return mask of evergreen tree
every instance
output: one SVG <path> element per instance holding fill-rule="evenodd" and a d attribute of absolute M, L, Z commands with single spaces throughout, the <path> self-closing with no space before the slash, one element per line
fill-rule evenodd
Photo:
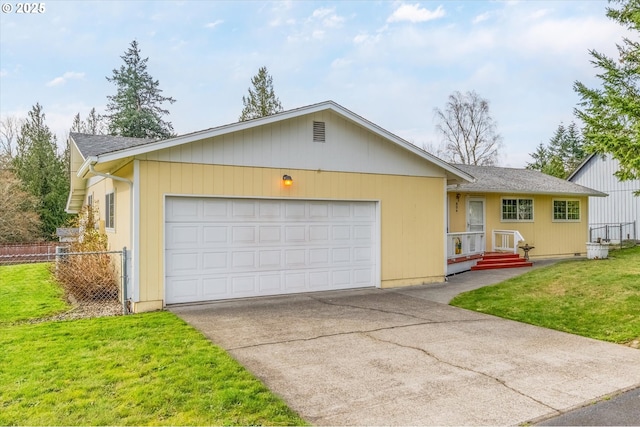
<path fill-rule="evenodd" d="M 103 134 L 103 128 L 102 117 L 96 113 L 95 108 L 92 108 L 87 117 L 83 122 L 79 113 L 77 113 L 72 124 L 71 132 L 86 133 L 84 134 L 98 135 Z"/>
<path fill-rule="evenodd" d="M 138 43 L 134 40 L 125 54 L 121 57 L 125 63 L 118 70 L 114 69 L 112 78 L 107 77 L 108 81 L 116 85 L 118 91 L 115 95 L 107 97 L 109 101 L 107 108 L 108 113 L 106 117 L 109 134 L 119 136 L 162 139 L 172 136 L 173 130 L 172 124 L 163 120 L 163 116 L 168 115 L 169 111 L 160 107 L 163 102 L 175 103 L 175 99 L 163 96 L 158 81 L 153 79 L 147 72 L 147 64 L 148 58 L 141 59 Z"/>
<path fill-rule="evenodd" d="M 62 226 L 67 220 L 68 216 L 64 211 L 69 187 L 67 162 L 64 155 L 59 155 L 55 137 L 45 123 L 45 115 L 40 104 L 36 104 L 28 114 L 28 118 L 21 127 L 17 140 L 16 154 L 12 162 L 17 177 L 22 181 L 24 189 L 37 199 L 37 205 L 36 209 L 41 221 L 41 234 L 44 239 L 54 239 L 56 227 Z"/>
<path fill-rule="evenodd" d="M 242 97 L 244 107 L 238 121 L 244 121 L 267 116 L 283 111 L 282 106 L 274 91 L 272 78 L 269 74 L 266 67 L 261 67 L 257 75 L 253 77 L 251 81 L 253 88 L 249 87 L 249 93 L 248 97 Z"/>
<path fill-rule="evenodd" d="M 575 123 L 572 122 L 567 128 L 561 123 L 550 140 L 548 146 L 541 144 L 537 147 L 536 152 L 530 154 L 534 161 L 526 166 L 529 169 L 538 170 L 546 174 L 558 177 L 564 179 L 569 176 L 582 161 L 586 155 L 583 147 L 584 143 Z"/>
<path fill-rule="evenodd" d="M 584 122 L 585 149 L 589 152 L 603 154 L 607 153 L 620 162 L 620 168 L 615 175 L 621 180 L 630 180 L 640 178 L 640 43 L 637 38 L 640 27 L 640 0 L 610 0 L 610 2 L 620 4 L 620 9 L 607 8 L 607 16 L 635 33 L 635 39 L 623 38 L 623 44 L 618 45 L 618 58 L 611 58 L 594 50 L 590 50 L 592 64 L 599 70 L 597 77 L 601 80 L 602 88 L 591 89 L 576 81 L 573 89 L 581 96 L 580 107 L 575 110 L 576 115 Z"/>

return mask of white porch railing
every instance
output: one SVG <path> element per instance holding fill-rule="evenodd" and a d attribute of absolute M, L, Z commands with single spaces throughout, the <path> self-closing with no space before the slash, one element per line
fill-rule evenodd
<path fill-rule="evenodd" d="M 492 237 L 492 249 L 494 252 L 501 251 L 506 251 L 516 253 L 518 252 L 518 243 L 525 240 L 518 230 L 492 230 L 493 239 Z"/>
<path fill-rule="evenodd" d="M 447 258 L 450 259 L 480 254 L 484 253 L 485 249 L 485 232 L 459 232 L 457 233 L 447 233 Z"/>

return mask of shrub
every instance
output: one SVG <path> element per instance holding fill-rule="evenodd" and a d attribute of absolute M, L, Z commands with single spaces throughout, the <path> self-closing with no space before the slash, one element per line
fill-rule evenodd
<path fill-rule="evenodd" d="M 80 230 L 76 240 L 69 245 L 68 250 L 71 254 L 58 256 L 55 265 L 55 276 L 62 285 L 70 300 L 85 301 L 97 301 L 118 299 L 119 288 L 118 283 L 118 276 L 111 255 L 102 252 L 108 251 L 107 236 L 99 231 L 96 226 L 98 216 L 95 207 L 85 207 L 77 217 L 72 221 L 71 226 Z"/>

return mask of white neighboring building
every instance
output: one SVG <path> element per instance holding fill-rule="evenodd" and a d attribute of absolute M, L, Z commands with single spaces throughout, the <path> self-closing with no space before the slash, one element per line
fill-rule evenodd
<path fill-rule="evenodd" d="M 567 178 L 571 182 L 607 193 L 609 197 L 590 197 L 589 204 L 589 227 L 593 229 L 591 240 L 596 240 L 597 237 L 615 240 L 631 238 L 640 239 L 640 196 L 634 196 L 634 191 L 640 191 L 640 180 L 620 181 L 613 175 L 619 168 L 619 162 L 608 155 L 604 156 L 592 154 Z"/>

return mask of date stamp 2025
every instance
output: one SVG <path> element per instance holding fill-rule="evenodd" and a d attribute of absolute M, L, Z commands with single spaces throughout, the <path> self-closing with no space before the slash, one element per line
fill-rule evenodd
<path fill-rule="evenodd" d="M 10 13 L 23 14 L 44 14 L 46 11 L 46 7 L 44 1 L 39 3 L 14 3 L 16 4 L 8 3 L 3 3 L 0 7 L 1 11 L 6 14 Z"/>

